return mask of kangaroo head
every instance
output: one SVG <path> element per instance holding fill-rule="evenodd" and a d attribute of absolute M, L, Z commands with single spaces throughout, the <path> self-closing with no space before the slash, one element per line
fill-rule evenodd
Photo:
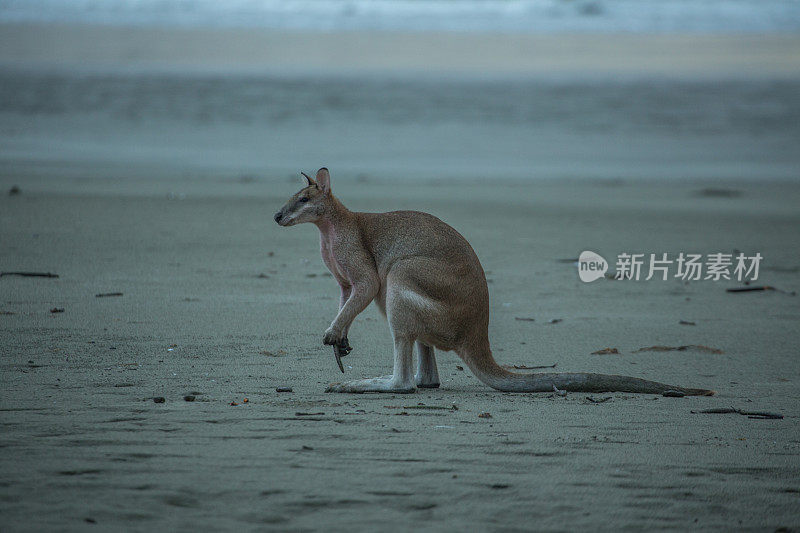
<path fill-rule="evenodd" d="M 332 203 L 330 176 L 328 169 L 324 167 L 318 170 L 315 181 L 303 172 L 302 174 L 307 183 L 305 187 L 291 197 L 280 210 L 274 216 L 275 221 L 282 226 L 289 226 L 306 222 L 315 222 L 324 216 L 330 210 Z"/>

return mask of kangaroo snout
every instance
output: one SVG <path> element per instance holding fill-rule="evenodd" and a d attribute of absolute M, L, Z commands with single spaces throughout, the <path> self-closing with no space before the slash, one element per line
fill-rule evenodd
<path fill-rule="evenodd" d="M 283 215 L 281 211 L 279 211 L 274 215 L 274 219 L 276 223 L 280 224 Z"/>

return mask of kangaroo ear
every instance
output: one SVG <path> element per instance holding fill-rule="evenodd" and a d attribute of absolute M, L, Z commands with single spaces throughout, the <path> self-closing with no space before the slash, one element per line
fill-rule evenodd
<path fill-rule="evenodd" d="M 306 174 L 303 172 L 301 172 L 302 176 L 304 177 L 307 182 L 307 186 L 317 186 L 317 183 L 311 178 Z"/>
<path fill-rule="evenodd" d="M 316 179 L 319 187 L 323 192 L 323 193 L 327 195 L 331 193 L 331 186 L 329 170 L 324 167 L 319 169 L 316 175 Z"/>

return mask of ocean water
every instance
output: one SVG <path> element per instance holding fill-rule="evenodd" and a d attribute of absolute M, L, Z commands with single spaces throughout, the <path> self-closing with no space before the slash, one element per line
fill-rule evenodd
<path fill-rule="evenodd" d="M 476 179 L 575 178 L 629 179 L 674 178 L 800 179 L 800 81 L 728 81 L 548 82 L 533 80 L 484 82 L 478 81 L 282 78 L 255 76 L 114 75 L 17 71 L 0 71 L 0 166 L 7 172 L 22 172 L 31 165 L 45 165 L 48 173 L 63 172 L 81 176 L 152 169 L 162 176 L 194 175 L 279 177 L 324 165 L 336 170 L 338 175 L 435 179 L 459 177 Z"/>
<path fill-rule="evenodd" d="M 246 27 L 317 31 L 363 30 L 516 32 L 537 33 L 623 32 L 648 33 L 751 33 L 800 32 L 800 1 L 796 0 L 224 0 L 0 0 L 0 22 L 58 22 L 145 26 Z"/>

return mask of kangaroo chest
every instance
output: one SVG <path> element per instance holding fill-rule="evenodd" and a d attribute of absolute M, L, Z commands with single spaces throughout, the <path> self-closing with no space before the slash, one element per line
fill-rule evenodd
<path fill-rule="evenodd" d="M 323 261 L 328 269 L 340 284 L 348 284 L 350 283 L 340 262 L 337 258 L 334 248 L 334 237 L 333 232 L 321 232 L 320 237 L 320 250 Z"/>

